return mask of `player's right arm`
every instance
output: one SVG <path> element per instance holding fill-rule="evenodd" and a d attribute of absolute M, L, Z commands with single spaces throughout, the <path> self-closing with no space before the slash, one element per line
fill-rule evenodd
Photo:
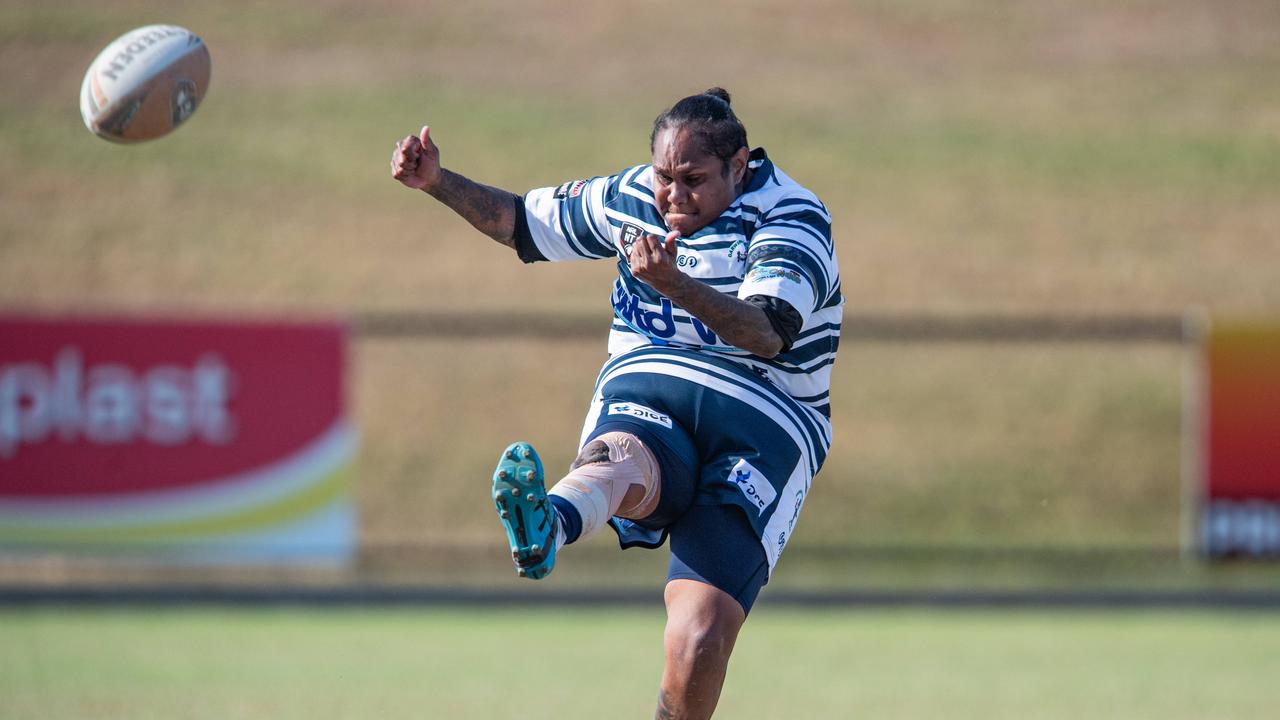
<path fill-rule="evenodd" d="M 478 183 L 441 166 L 439 149 L 430 138 L 428 126 L 424 126 L 418 136 L 410 135 L 399 141 L 391 159 L 392 176 L 407 187 L 425 192 L 456 212 L 478 230 L 501 244 L 516 249 L 516 210 L 523 207 L 518 195 L 507 191 Z"/>

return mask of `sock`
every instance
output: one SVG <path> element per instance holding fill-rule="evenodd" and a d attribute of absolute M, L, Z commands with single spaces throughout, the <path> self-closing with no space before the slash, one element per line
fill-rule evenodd
<path fill-rule="evenodd" d="M 578 539 L 581 533 L 582 523 L 581 515 L 571 502 L 565 498 L 551 493 L 549 497 L 558 517 L 557 549 Z"/>
<path fill-rule="evenodd" d="M 566 541 L 570 542 L 590 537 L 606 523 L 612 514 L 608 495 L 595 483 L 582 482 L 574 477 L 574 473 L 582 471 L 580 468 L 554 486 L 548 493 L 556 508 L 570 508 L 576 516 L 574 532 L 570 533 L 570 528 L 566 526 Z M 571 524 L 566 519 L 566 525 Z M 571 515 L 567 512 L 563 515 Z"/>

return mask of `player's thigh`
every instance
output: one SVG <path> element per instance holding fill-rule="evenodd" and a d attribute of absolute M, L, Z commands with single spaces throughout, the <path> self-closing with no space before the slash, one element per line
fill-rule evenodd
<path fill-rule="evenodd" d="M 669 528 L 670 556 L 667 581 L 690 580 L 706 584 L 723 592 L 740 606 L 745 616 L 749 612 L 761 589 L 768 582 L 769 566 L 759 536 L 740 507 L 733 505 L 694 505 Z"/>
<path fill-rule="evenodd" d="M 593 439 L 608 432 L 625 432 L 635 437 L 653 453 L 660 470 L 661 489 L 657 507 L 650 517 L 636 521 L 638 525 L 650 529 L 663 529 L 686 511 L 693 502 L 699 479 L 700 457 L 689 429 L 689 413 L 683 400 L 688 391 L 685 384 L 664 376 L 645 373 L 624 375 L 604 384 L 598 391 L 586 418 L 581 443 L 584 448 Z"/>

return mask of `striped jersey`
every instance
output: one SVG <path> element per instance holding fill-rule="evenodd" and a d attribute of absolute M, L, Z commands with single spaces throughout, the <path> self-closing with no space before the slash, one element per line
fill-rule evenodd
<path fill-rule="evenodd" d="M 644 346 L 678 346 L 727 358 L 747 367 L 800 402 L 829 417 L 830 374 L 838 346 L 843 304 L 829 212 L 816 196 L 779 170 L 759 148 L 748 159 L 753 174 L 746 188 L 716 220 L 689 237 L 678 238 L 677 265 L 682 272 L 740 300 L 757 295 L 776 297 L 791 305 L 805 321 L 789 350 L 773 358 L 763 358 L 728 344 L 696 318 L 632 275 L 627 260 L 632 243 L 643 234 L 663 236 L 669 231 L 655 201 L 652 166 L 643 164 L 607 177 L 598 177 L 530 191 L 524 198 L 525 217 L 533 247 L 521 248 L 521 257 L 529 262 L 616 258 L 619 272 L 610 297 L 614 314 L 608 347 L 611 357 Z"/>

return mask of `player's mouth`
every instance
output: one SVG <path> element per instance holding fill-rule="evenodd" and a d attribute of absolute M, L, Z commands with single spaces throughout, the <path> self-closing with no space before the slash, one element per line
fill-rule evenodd
<path fill-rule="evenodd" d="M 688 227 L 692 224 L 696 222 L 696 212 L 689 213 L 672 211 L 668 211 L 665 215 L 665 218 L 668 228 L 675 230 L 687 231 Z"/>

